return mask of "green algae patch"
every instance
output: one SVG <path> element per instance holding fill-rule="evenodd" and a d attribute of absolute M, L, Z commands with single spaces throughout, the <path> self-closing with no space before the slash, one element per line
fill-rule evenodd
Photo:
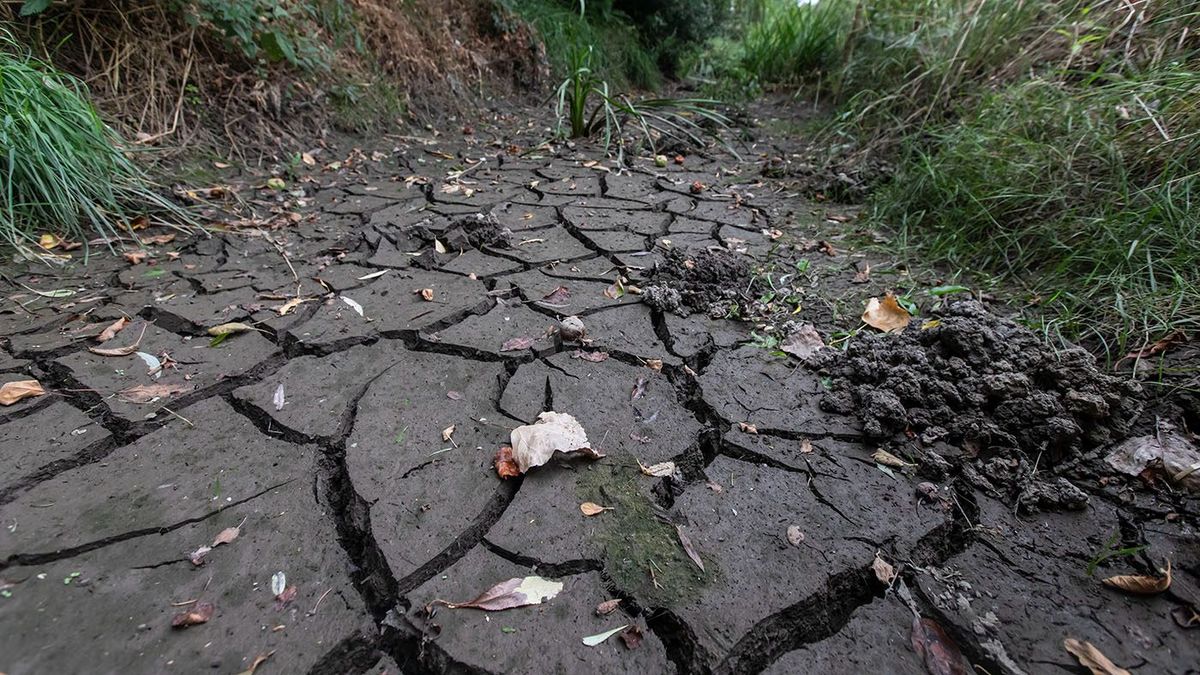
<path fill-rule="evenodd" d="M 633 596 L 643 605 L 655 607 L 670 607 L 684 604 L 698 597 L 704 587 L 716 581 L 720 575 L 716 561 L 700 552 L 705 568 L 702 572 L 688 557 L 683 548 L 674 525 L 664 520 L 665 513 L 654 501 L 650 490 L 657 480 L 640 473 L 636 459 L 624 454 L 614 454 L 580 472 L 577 482 L 579 501 L 590 501 L 613 509 L 596 516 L 597 525 L 593 536 L 604 552 L 603 560 L 605 571 L 620 590 Z"/>

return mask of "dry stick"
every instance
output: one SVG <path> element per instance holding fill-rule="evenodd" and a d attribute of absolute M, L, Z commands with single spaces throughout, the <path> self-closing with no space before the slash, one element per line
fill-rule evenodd
<path fill-rule="evenodd" d="M 191 70 L 194 60 L 194 38 L 195 28 L 193 28 L 189 40 L 189 45 L 188 50 L 189 56 L 182 75 L 180 88 L 175 107 L 172 124 L 170 128 L 160 133 L 140 140 L 139 143 L 143 144 L 147 144 L 167 136 L 173 135 L 176 131 L 178 127 L 182 112 L 183 104 Z"/>

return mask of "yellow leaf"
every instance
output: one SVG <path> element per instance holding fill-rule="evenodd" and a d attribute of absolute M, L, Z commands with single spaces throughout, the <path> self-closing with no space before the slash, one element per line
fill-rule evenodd
<path fill-rule="evenodd" d="M 1117 666 L 1093 645 L 1089 642 L 1077 640 L 1073 638 L 1066 638 L 1063 643 L 1064 648 L 1070 653 L 1076 657 L 1080 664 L 1090 670 L 1093 675 L 1130 675 L 1129 671 Z"/>
<path fill-rule="evenodd" d="M 1138 575 L 1121 575 L 1108 577 L 1101 581 L 1104 585 L 1135 594 L 1149 595 L 1160 593 L 1168 589 L 1172 582 L 1170 560 L 1168 562 L 1164 577 L 1157 577 Z"/>
<path fill-rule="evenodd" d="M 894 295 L 889 293 L 882 301 L 877 298 L 870 298 L 865 311 L 862 315 L 862 321 L 868 325 L 885 332 L 892 332 L 903 330 L 911 320 L 911 315 L 902 307 L 898 303 Z"/>
<path fill-rule="evenodd" d="M 254 328 L 246 324 L 238 322 L 231 322 L 212 327 L 207 330 L 208 335 L 215 337 L 254 330 Z"/>
<path fill-rule="evenodd" d="M 908 463 L 891 453 L 879 448 L 872 456 L 875 462 L 882 465 L 897 468 L 902 468 L 908 466 L 915 466 L 914 464 Z"/>
<path fill-rule="evenodd" d="M 442 430 L 442 438 L 444 442 L 450 441 L 457 425 L 452 425 Z"/>
<path fill-rule="evenodd" d="M 0 388 L 0 405 L 9 406 L 26 398 L 42 396 L 46 394 L 45 390 L 39 382 L 35 380 L 24 380 L 5 383 Z"/>
<path fill-rule="evenodd" d="M 49 250 L 58 246 L 62 241 L 59 237 L 53 234 L 46 233 L 42 235 L 39 240 L 39 245 L 43 248 Z"/>
<path fill-rule="evenodd" d="M 921 330 L 926 330 L 930 329 L 935 328 L 941 325 L 940 319 L 931 319 L 923 322 L 921 326 Z"/>
<path fill-rule="evenodd" d="M 612 510 L 612 507 L 606 507 L 590 502 L 585 502 L 580 505 L 581 512 L 586 516 L 594 516 L 608 510 Z"/>

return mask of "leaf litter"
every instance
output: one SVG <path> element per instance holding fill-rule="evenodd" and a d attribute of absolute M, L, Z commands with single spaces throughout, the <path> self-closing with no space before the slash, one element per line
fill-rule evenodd
<path fill-rule="evenodd" d="M 440 604 L 452 609 L 469 608 L 487 611 L 499 611 L 544 603 L 556 597 L 563 587 L 563 583 L 536 576 L 529 576 L 522 578 L 514 578 L 499 583 L 488 589 L 475 598 L 465 602 L 452 602 L 439 599 L 433 600 L 430 605 Z"/>
<path fill-rule="evenodd" d="M 27 398 L 44 396 L 46 392 L 42 385 L 36 380 L 22 380 L 18 381 L 8 382 L 0 386 L 0 405 L 9 406 Z"/>
<path fill-rule="evenodd" d="M 510 434 L 510 446 L 503 446 L 495 461 L 497 472 L 503 477 L 514 468 L 519 475 L 533 468 L 545 465 L 557 452 L 569 456 L 577 455 L 599 460 L 604 455 L 591 447 L 584 429 L 574 417 L 568 414 L 550 411 L 541 413 L 534 424 L 517 427 Z"/>

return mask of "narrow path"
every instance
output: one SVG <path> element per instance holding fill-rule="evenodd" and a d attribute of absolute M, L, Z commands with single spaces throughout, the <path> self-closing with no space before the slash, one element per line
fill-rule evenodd
<path fill-rule="evenodd" d="M 593 149 L 511 157 L 502 143 L 468 140 L 411 145 L 358 162 L 357 173 L 318 173 L 299 200 L 260 191 L 270 225 L 158 246 L 153 266 L 102 257 L 62 273 L 33 270 L 18 277 L 29 289 L 70 289 L 70 298 L 35 296 L 19 286 L 4 290 L 26 306 L 0 315 L 0 382 L 36 378 L 53 393 L 0 410 L 0 670 L 11 675 L 52 672 L 241 672 L 265 654 L 257 673 L 629 672 L 662 673 L 925 672 L 909 644 L 914 610 L 940 623 L 971 662 L 991 673 L 1077 669 L 1062 638 L 1088 639 L 1119 664 L 1147 672 L 1186 672 L 1200 661 L 1200 643 L 1170 617 L 1196 595 L 1198 549 L 1193 524 L 1095 493 L 1084 510 L 1024 517 L 953 472 L 939 481 L 940 499 L 927 500 L 912 470 L 882 471 L 858 418 L 821 411 L 822 375 L 755 345 L 754 323 L 662 312 L 636 294 L 656 265 L 713 248 L 799 271 L 810 281 L 799 316 L 827 335 L 856 320 L 864 299 L 887 289 L 889 264 L 852 253 L 845 213 L 786 195 L 751 162 L 692 155 L 663 167 L 641 161 L 619 173 Z M 553 463 L 521 478 L 501 481 L 491 464 L 510 431 L 548 409 L 573 414 L 608 457 L 594 463 Z M 1107 591 L 1083 571 L 1114 533 L 1132 528 L 1175 566 L 1175 591 L 1148 600 Z M 495 613 L 429 607 L 433 600 L 465 601 L 502 580 L 534 574 L 559 580 L 565 589 L 547 604 Z M 617 637 L 591 648 L 581 639 L 628 623 L 642 628 L 645 639 L 631 651 Z M 96 355 L 94 336 L 123 316 L 132 321 L 102 348 L 131 347 L 124 356 Z M 564 343 L 552 328 L 570 314 L 583 319 L 588 340 Z M 173 630 L 172 617 L 207 603 L 216 609 L 206 623 Z M 912 609 L 873 567 L 878 557 L 900 571 Z M 212 347 L 206 329 L 231 321 L 254 326 Z M 637 467 L 670 461 L 678 470 L 664 477 L 648 477 Z M 705 565 L 701 572 L 678 542 L 681 526 Z M 615 508 L 592 518 L 580 514 L 585 500 Z M 617 612 L 597 617 L 597 604 L 620 598 Z M 867 261 L 878 271 L 865 283 L 853 283 Z M 213 547 L 215 537 L 233 526 L 237 539 Z M 288 591 L 276 600 L 272 577 L 279 572 Z"/>

